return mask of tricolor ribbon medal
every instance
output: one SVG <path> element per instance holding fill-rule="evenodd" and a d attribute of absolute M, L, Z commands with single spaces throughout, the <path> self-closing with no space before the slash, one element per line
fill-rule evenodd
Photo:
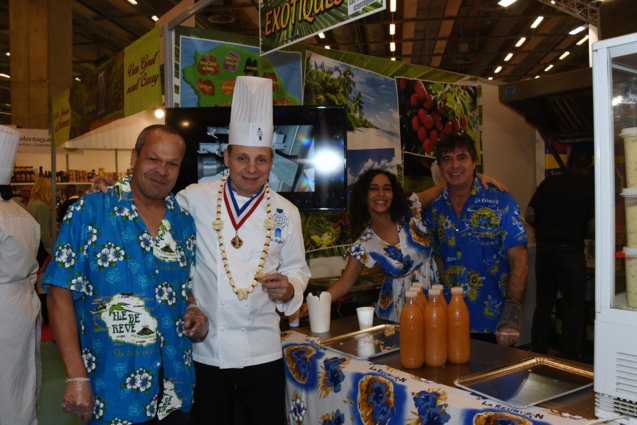
<path fill-rule="evenodd" d="M 241 207 L 238 206 L 233 192 L 231 188 L 230 179 L 229 177 L 224 192 L 224 201 L 230 217 L 230 220 L 235 230 L 235 235 L 230 242 L 233 248 L 238 249 L 243 246 L 243 240 L 238 236 L 238 231 L 243 224 L 252 214 L 256 209 L 264 197 L 265 192 L 263 188 L 251 198 Z"/>

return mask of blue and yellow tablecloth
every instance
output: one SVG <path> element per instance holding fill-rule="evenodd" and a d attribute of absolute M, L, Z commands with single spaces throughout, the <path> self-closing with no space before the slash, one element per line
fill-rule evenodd
<path fill-rule="evenodd" d="M 286 373 L 286 404 L 289 425 L 329 425 L 354 424 L 377 425 L 401 424 L 414 425 L 420 424 L 433 425 L 457 424 L 476 425 L 585 424 L 590 420 L 536 406 L 526 409 L 516 409 L 458 388 L 447 386 L 415 376 L 391 367 L 353 358 L 325 349 L 317 344 L 317 339 L 294 331 L 282 333 L 283 354 Z"/>

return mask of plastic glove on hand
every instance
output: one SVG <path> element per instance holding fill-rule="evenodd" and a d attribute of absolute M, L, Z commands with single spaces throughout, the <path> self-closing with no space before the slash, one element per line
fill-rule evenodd
<path fill-rule="evenodd" d="M 495 334 L 499 345 L 514 346 L 518 344 L 520 336 L 519 325 L 519 320 L 521 309 L 521 303 L 510 299 L 505 299 L 503 314 L 500 321 L 497 326 L 497 330 Z"/>
<path fill-rule="evenodd" d="M 88 423 L 93 414 L 94 405 L 95 399 L 90 382 L 91 381 L 67 381 L 64 392 L 63 399 L 62 408 L 64 412 L 80 418 L 84 423 Z"/>

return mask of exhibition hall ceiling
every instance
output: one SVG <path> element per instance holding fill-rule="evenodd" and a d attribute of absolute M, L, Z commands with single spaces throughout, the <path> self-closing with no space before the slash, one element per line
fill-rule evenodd
<path fill-rule="evenodd" d="M 570 31 L 582 25 L 596 25 L 599 1 L 580 0 L 518 0 L 506 8 L 500 5 L 497 0 L 397 0 L 397 12 L 391 13 L 388 9 L 326 32 L 325 38 L 313 37 L 302 42 L 310 45 L 327 46 L 333 49 L 398 60 L 484 78 L 493 78 L 494 82 L 510 82 L 589 67 L 588 43 L 575 44 L 589 33 L 587 28 L 575 35 L 569 35 Z M 135 6 L 127 0 L 73 0 L 73 76 L 81 78 L 154 27 L 153 15 L 160 17 L 177 5 L 180 0 L 138 0 Z M 258 37 L 258 12 L 258 0 L 217 0 L 197 13 L 195 26 Z M 0 0 L 0 74 L 10 75 L 10 56 L 4 55 L 9 49 L 9 0 Z M 10 79 L 0 75 L 0 123 L 10 123 Z M 540 15 L 544 19 L 535 29 L 530 26 Z M 395 36 L 389 34 L 389 25 L 396 24 Z M 395 41 L 396 51 L 390 52 L 390 41 Z M 516 47 L 522 36 L 526 41 Z"/>

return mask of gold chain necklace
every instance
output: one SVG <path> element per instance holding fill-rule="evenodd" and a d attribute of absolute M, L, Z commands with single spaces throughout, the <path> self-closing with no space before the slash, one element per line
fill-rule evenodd
<path fill-rule="evenodd" d="M 249 294 L 253 293 L 258 284 L 257 279 L 263 276 L 262 272 L 269 250 L 272 230 L 275 228 L 275 223 L 272 219 L 270 197 L 270 190 L 268 184 L 265 185 L 266 208 L 267 217 L 263 224 L 266 229 L 266 236 L 263 250 L 260 257 L 255 275 L 249 287 L 245 288 L 237 288 L 229 267 L 222 231 L 224 223 L 221 217 L 221 212 L 224 192 L 227 182 L 227 177 L 223 177 L 220 186 L 218 193 L 216 212 L 216 219 L 212 222 L 213 228 L 216 232 L 218 237 L 222 260 L 226 274 L 233 292 L 236 294 L 239 300 L 243 300 L 247 299 Z"/>

